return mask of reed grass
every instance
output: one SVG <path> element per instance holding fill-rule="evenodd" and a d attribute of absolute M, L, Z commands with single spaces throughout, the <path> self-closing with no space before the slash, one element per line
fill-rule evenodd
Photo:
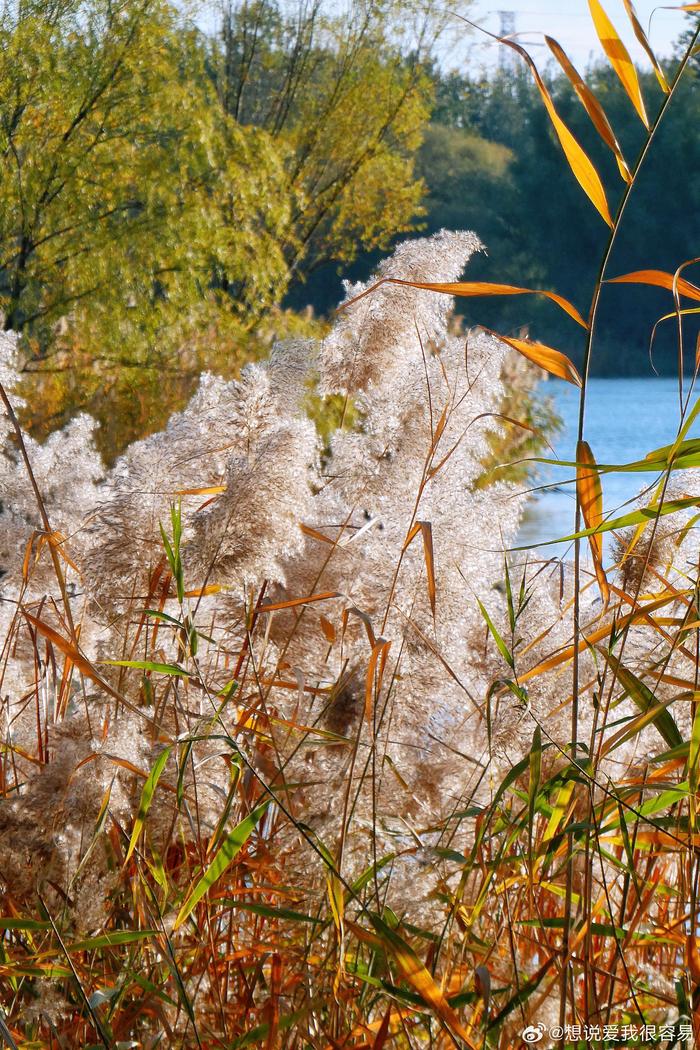
<path fill-rule="evenodd" d="M 565 157 L 610 233 L 587 317 L 556 293 L 542 292 L 589 334 L 582 371 L 553 346 L 506 334 L 468 332 L 465 344 L 446 327 L 450 296 L 525 295 L 535 290 L 457 280 L 476 238 L 450 234 L 401 248 L 372 285 L 350 290 L 332 334 L 316 349 L 289 343 L 235 384 L 210 379 L 165 432 L 130 447 L 104 482 L 86 450 L 72 475 L 60 453 L 25 439 L 17 422 L 8 355 L 2 372 L 8 495 L 3 497 L 4 535 L 23 538 L 20 558 L 4 538 L 2 687 L 5 709 L 1 807 L 0 1038 L 13 1047 L 242 1047 L 329 1048 L 680 1045 L 700 1036 L 700 955 L 697 919 L 700 757 L 700 546 L 697 542 L 699 444 L 687 435 L 700 410 L 695 371 L 683 378 L 683 316 L 700 291 L 684 274 L 697 260 L 681 261 L 675 275 L 646 269 L 612 279 L 666 287 L 673 297 L 679 336 L 679 427 L 666 446 L 631 464 L 597 464 L 596 435 L 585 432 L 586 388 L 610 256 L 637 178 L 697 46 L 697 29 L 673 76 L 654 58 L 663 102 L 650 119 L 632 63 L 598 0 L 590 8 L 604 48 L 647 132 L 636 163 L 625 159 L 601 105 L 554 41 L 548 41 L 619 168 L 624 193 L 613 215 L 597 173 L 557 114 L 545 85 L 521 45 L 505 40 L 532 68 Z M 565 466 L 576 491 L 572 566 L 511 550 L 523 501 L 522 480 L 483 484 L 483 466 L 503 428 L 501 372 L 514 353 L 581 388 L 578 458 Z M 605 509 L 605 474 L 638 471 L 647 485 L 635 508 Z M 340 426 L 320 439 L 302 410 L 314 368 Z M 624 2 L 634 33 L 654 56 L 630 2 Z M 602 534 L 615 533 L 614 563 L 605 562 Z"/>

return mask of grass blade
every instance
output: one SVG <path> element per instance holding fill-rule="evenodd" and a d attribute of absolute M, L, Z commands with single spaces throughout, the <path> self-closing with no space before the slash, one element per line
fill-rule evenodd
<path fill-rule="evenodd" d="M 271 800 L 269 799 L 258 806 L 242 821 L 234 828 L 221 845 L 212 862 L 196 884 L 180 909 L 173 928 L 175 930 L 187 919 L 197 904 L 220 878 L 238 854 L 269 807 Z"/>
<path fill-rule="evenodd" d="M 623 666 L 617 658 L 607 650 L 601 649 L 602 654 L 612 669 L 619 684 L 642 711 L 646 713 L 661 707 L 651 720 L 669 747 L 673 748 L 683 743 L 683 739 L 672 716 L 665 706 L 661 705 L 649 688 L 632 672 Z"/>
<path fill-rule="evenodd" d="M 172 746 L 166 746 L 159 755 L 144 784 L 142 791 L 137 814 L 125 859 L 125 863 L 129 860 L 136 846 L 141 833 L 156 790 L 157 784 L 170 756 Z"/>
<path fill-rule="evenodd" d="M 99 662 L 106 665 L 140 669 L 172 676 L 187 677 L 192 677 L 191 673 L 177 665 L 156 662 L 144 660 L 105 660 Z"/>
<path fill-rule="evenodd" d="M 595 533 L 602 533 L 625 528 L 629 526 L 649 523 L 659 517 L 664 516 L 697 506 L 700 502 L 700 497 L 685 497 L 680 499 L 669 501 L 657 506 L 648 506 L 614 519 L 607 520 L 595 528 L 588 528 L 567 536 L 530 545 L 513 548 L 515 550 L 527 550 L 542 546 L 573 541 L 582 538 L 586 538 Z"/>

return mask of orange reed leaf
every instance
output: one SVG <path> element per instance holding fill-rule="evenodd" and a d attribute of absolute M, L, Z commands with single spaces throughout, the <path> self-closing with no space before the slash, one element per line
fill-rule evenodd
<path fill-rule="evenodd" d="M 696 301 L 700 301 L 700 288 L 682 278 L 675 279 L 673 275 L 664 271 L 653 269 L 630 272 L 614 278 L 607 278 L 606 283 L 610 284 L 629 283 L 655 286 L 672 291 L 676 289 L 679 294 Z"/>
<path fill-rule="evenodd" d="M 197 598 L 219 593 L 222 589 L 220 584 L 207 584 L 205 586 L 184 591 L 184 597 L 189 598 Z"/>
<path fill-rule="evenodd" d="M 373 1050 L 382 1050 L 387 1040 L 389 1033 L 390 1019 L 391 1021 L 392 1004 L 390 1003 L 378 1029 L 373 1044 Z"/>
<path fill-rule="evenodd" d="M 573 173 L 582 188 L 608 226 L 612 228 L 613 223 L 602 182 L 593 164 L 557 112 L 550 94 L 540 75 L 534 62 L 526 50 L 511 40 L 501 38 L 501 42 L 522 56 L 530 68 L 543 101 L 560 143 Z"/>
<path fill-rule="evenodd" d="M 379 280 L 355 297 L 339 306 L 339 310 L 347 309 L 384 284 L 392 284 L 420 289 L 458 297 L 502 296 L 527 295 L 539 295 L 545 297 L 557 305 L 578 324 L 587 330 L 588 325 L 574 305 L 561 295 L 544 289 L 533 289 L 510 285 L 490 282 L 426 282 L 406 280 L 398 278 L 387 277 Z"/>
<path fill-rule="evenodd" d="M 596 528 L 603 523 L 603 497 L 600 477 L 590 445 L 585 441 L 579 441 L 577 447 L 577 476 L 576 481 L 577 493 L 586 529 Z M 610 595 L 610 590 L 603 566 L 603 539 L 601 533 L 589 535 L 589 540 L 595 571 L 604 605 L 607 606 Z"/>
<path fill-rule="evenodd" d="M 155 725 L 155 720 L 113 688 L 99 673 L 93 665 L 79 650 L 75 644 L 62 637 L 59 633 L 47 624 L 30 614 L 26 609 L 22 609 L 22 613 L 27 620 L 35 629 L 52 643 L 80 672 L 93 681 L 105 692 L 122 704 L 128 709 L 152 725 Z"/>
<path fill-rule="evenodd" d="M 565 380 L 577 386 L 581 387 L 581 378 L 577 370 L 568 357 L 559 351 L 538 342 L 506 336 L 484 327 L 484 331 L 510 346 L 544 370 L 557 377 Z"/>
<path fill-rule="evenodd" d="M 265 605 L 260 607 L 259 613 L 267 613 L 311 603 L 326 600 L 337 597 L 339 597 L 339 592 L 329 591 L 303 597 Z"/>
<path fill-rule="evenodd" d="M 622 178 L 629 184 L 632 180 L 632 176 L 624 157 L 620 146 L 602 106 L 595 95 L 587 85 L 571 62 L 566 53 L 556 40 L 546 35 L 545 40 L 574 89 L 594 126 L 603 140 L 613 153 L 616 159 Z"/>
<path fill-rule="evenodd" d="M 427 587 L 433 618 L 436 613 L 436 588 L 434 554 L 431 523 L 426 521 L 416 521 L 410 531 L 404 544 L 404 552 L 419 532 L 422 536 L 427 577 Z"/>
<path fill-rule="evenodd" d="M 214 485 L 212 486 L 208 486 L 188 488 L 184 488 L 179 490 L 175 490 L 174 495 L 182 496 L 185 495 L 205 495 L 220 494 L 226 491 L 226 485 Z"/>
<path fill-rule="evenodd" d="M 677 595 L 671 594 L 656 600 L 645 606 L 641 606 L 617 620 L 616 627 L 618 632 L 625 628 L 628 624 L 643 620 L 653 623 L 649 614 L 657 609 L 677 600 Z M 518 676 L 518 682 L 521 684 L 530 679 L 547 672 L 571 659 L 575 651 L 574 646 L 569 646 L 542 661 L 534 667 Z M 613 625 L 609 624 L 590 632 L 585 633 L 578 645 L 578 652 L 582 652 L 611 634 Z"/>
<path fill-rule="evenodd" d="M 589 0 L 589 6 L 596 30 L 604 50 L 613 68 L 645 128 L 649 129 L 649 122 L 646 112 L 638 76 L 631 58 L 625 46 L 607 15 L 599 0 Z"/>
<path fill-rule="evenodd" d="M 328 537 L 316 530 L 302 523 L 299 527 L 303 534 L 324 543 L 335 546 L 336 541 Z"/>
<path fill-rule="evenodd" d="M 270 997 L 269 1001 L 270 1013 L 269 1025 L 266 1046 L 266 1050 L 274 1050 L 277 1044 L 280 1014 L 280 999 L 282 983 L 282 956 L 277 952 L 273 952 L 270 974 Z"/>
<path fill-rule="evenodd" d="M 321 614 L 320 619 L 320 625 L 325 638 L 329 645 L 333 645 L 336 638 L 336 631 L 334 625 L 325 617 Z"/>
<path fill-rule="evenodd" d="M 392 641 L 379 637 L 373 647 L 368 664 L 365 693 L 365 717 L 368 725 L 371 725 L 373 717 L 375 692 L 378 696 L 380 691 L 388 653 Z"/>
<path fill-rule="evenodd" d="M 623 0 L 624 6 L 637 40 L 647 55 L 651 63 L 660 86 L 666 95 L 670 93 L 670 87 L 663 71 L 659 63 L 636 13 L 633 3 L 629 0 Z"/>

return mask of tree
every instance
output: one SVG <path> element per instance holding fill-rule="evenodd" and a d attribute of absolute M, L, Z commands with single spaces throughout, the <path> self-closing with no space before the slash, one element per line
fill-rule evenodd
<path fill-rule="evenodd" d="M 102 447 L 113 454 L 124 442 L 157 425 L 190 394 L 195 377 L 207 366 L 230 372 L 260 346 L 260 332 L 290 286 L 328 258 L 347 263 L 358 251 L 380 246 L 412 223 L 422 191 L 412 166 L 428 111 L 429 90 L 419 57 L 428 45 L 429 18 L 410 36 L 415 58 L 401 57 L 398 34 L 407 2 L 351 4 L 346 19 L 323 12 L 316 0 L 301 0 L 283 11 L 267 0 L 229 7 L 222 42 L 209 40 L 165 0 L 17 0 L 0 11 L 0 306 L 5 328 L 20 331 L 33 381 L 26 423 L 44 434 L 83 406 L 103 421 Z M 286 314 L 281 329 L 308 328 L 308 323 Z"/>
<path fill-rule="evenodd" d="M 53 4 L 23 3 L 4 9 L 0 19 L 0 298 L 5 328 L 22 332 L 30 369 L 75 369 L 86 356 L 89 372 L 98 361 L 108 368 L 156 366 L 161 374 L 198 330 L 239 328 L 279 298 L 287 282 L 287 267 L 280 248 L 280 232 L 289 215 L 277 150 L 264 132 L 239 126 L 220 111 L 204 69 L 205 52 L 199 36 L 165 0 L 62 0 Z M 218 272 L 227 275 L 223 288 L 211 279 Z M 72 404 L 58 406 L 59 413 L 72 409 Z"/>
<path fill-rule="evenodd" d="M 441 26 L 428 5 L 422 8 L 404 1 L 351 3 L 344 10 L 327 12 L 322 0 L 299 0 L 283 8 L 273 0 L 255 0 L 251 3 L 229 0 L 224 10 L 221 41 L 213 50 L 212 64 L 223 108 L 239 122 L 264 128 L 282 147 L 288 192 L 293 206 L 282 248 L 294 280 L 300 281 L 328 262 L 348 264 L 360 253 L 387 247 L 393 237 L 412 227 L 419 208 L 423 185 L 414 175 L 414 159 L 429 112 L 431 91 L 423 63 Z"/>
<path fill-rule="evenodd" d="M 275 155 L 264 136 L 222 120 L 214 121 L 195 33 L 178 24 L 173 8 L 159 0 L 114 5 L 110 0 L 70 1 L 49 9 L 21 6 L 15 16 L 2 21 L 2 62 L 0 66 L 0 159 L 3 189 L 0 198 L 0 281 L 6 328 L 27 331 L 38 340 L 41 350 L 54 322 L 88 299 L 109 319 L 100 335 L 110 343 L 109 329 L 119 329 L 119 340 L 135 315 L 155 329 L 186 311 L 195 292 L 206 292 L 212 270 L 225 266 L 239 310 L 275 297 L 286 271 L 276 246 L 281 208 L 275 179 L 280 173 Z"/>

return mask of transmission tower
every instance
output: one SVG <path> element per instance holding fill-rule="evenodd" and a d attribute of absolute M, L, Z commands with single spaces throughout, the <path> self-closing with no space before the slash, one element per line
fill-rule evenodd
<path fill-rule="evenodd" d="M 500 18 L 500 22 L 499 37 L 511 37 L 516 31 L 516 13 L 511 10 L 499 10 L 498 14 Z M 499 49 L 498 65 L 500 70 L 511 70 L 515 68 L 515 53 L 512 49 L 502 45 Z"/>

